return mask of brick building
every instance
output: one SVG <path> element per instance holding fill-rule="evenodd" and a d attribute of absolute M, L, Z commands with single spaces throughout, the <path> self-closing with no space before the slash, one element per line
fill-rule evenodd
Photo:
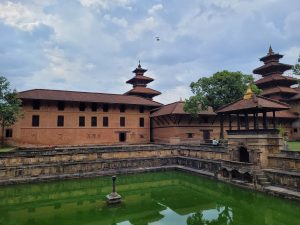
<path fill-rule="evenodd" d="M 6 129 L 5 134 L 6 141 L 12 144 L 23 146 L 37 145 L 44 146 L 86 145 L 125 144 L 144 144 L 153 141 L 157 143 L 204 143 L 214 138 L 218 138 L 220 134 L 220 117 L 210 108 L 205 111 L 200 112 L 198 116 L 194 117 L 184 112 L 182 101 L 164 105 L 153 100 L 153 98 L 161 93 L 146 86 L 154 80 L 144 75 L 147 70 L 142 68 L 140 62 L 134 72 L 135 76 L 126 82 L 133 86 L 131 90 L 123 94 L 111 94 L 54 90 L 36 89 L 20 92 L 19 95 L 22 100 L 22 105 L 24 116 L 12 127 Z M 276 112 L 276 123 L 285 128 L 291 140 L 300 140 L 300 88 L 294 86 L 299 80 L 282 74 L 292 66 L 278 62 L 283 56 L 276 53 L 270 48 L 268 54 L 260 59 L 265 64 L 252 72 L 263 76 L 256 82 L 257 86 L 263 90 L 262 96 L 289 104 L 290 109 Z M 224 131 L 230 127 L 246 129 L 246 120 L 253 123 L 252 119 L 241 115 L 237 119 L 234 115 L 229 122 L 229 118 L 223 118 Z M 263 115 L 259 114 L 257 118 L 258 127 L 263 125 Z M 266 114 L 267 120 L 272 121 L 272 113 Z"/>

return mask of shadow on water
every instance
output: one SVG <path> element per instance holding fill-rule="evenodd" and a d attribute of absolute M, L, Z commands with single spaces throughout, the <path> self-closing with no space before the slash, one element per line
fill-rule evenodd
<path fill-rule="evenodd" d="M 117 191 L 123 196 L 123 202 L 116 206 L 106 206 L 105 197 L 111 190 L 111 177 L 105 177 L 87 179 L 60 181 L 48 183 L 17 185 L 0 188 L 0 224 L 11 225 L 50 225 L 54 224 L 75 225 L 95 224 L 100 225 L 114 224 L 123 225 L 161 225 L 165 224 L 210 225 L 224 224 L 274 225 L 278 224 L 299 225 L 300 203 L 289 201 L 242 189 L 226 184 L 182 172 L 170 171 L 119 176 L 117 183 Z"/>

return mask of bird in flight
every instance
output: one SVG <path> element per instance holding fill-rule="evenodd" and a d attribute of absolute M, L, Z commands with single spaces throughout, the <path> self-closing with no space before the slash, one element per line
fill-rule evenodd
<path fill-rule="evenodd" d="M 156 36 L 158 37 L 154 37 L 156 38 L 156 41 L 160 41 L 160 37 Z"/>

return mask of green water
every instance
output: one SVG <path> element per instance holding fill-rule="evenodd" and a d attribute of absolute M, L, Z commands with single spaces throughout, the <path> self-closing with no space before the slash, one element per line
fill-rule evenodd
<path fill-rule="evenodd" d="M 300 225 L 300 203 L 285 200 L 246 190 L 197 176 L 181 172 L 170 171 L 168 172 L 161 172 L 119 176 L 117 182 L 117 192 L 123 196 L 124 202 L 117 207 L 108 207 L 104 200 L 104 196 L 111 192 L 111 177 L 103 177 L 90 179 L 72 180 L 47 183 L 9 186 L 0 188 L 0 225 L 6 225 L 108 225 L 112 224 L 125 225 L 162 225 L 166 224 L 175 225 L 215 225 L 219 224 L 226 225 L 232 224 L 241 225 L 274 225 L 278 224 L 291 225 Z"/>

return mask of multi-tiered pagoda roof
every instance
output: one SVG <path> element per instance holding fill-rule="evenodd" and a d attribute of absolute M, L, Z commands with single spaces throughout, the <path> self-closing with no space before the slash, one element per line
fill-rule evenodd
<path fill-rule="evenodd" d="M 161 92 L 157 91 L 147 87 L 147 84 L 155 80 L 149 77 L 143 75 L 147 70 L 142 68 L 139 61 L 138 67 L 132 72 L 136 75 L 125 83 L 133 84 L 133 88 L 129 91 L 124 94 L 127 95 L 133 95 L 143 97 L 149 99 L 151 99 L 156 96 L 161 94 Z"/>
<path fill-rule="evenodd" d="M 294 96 L 298 94 L 298 91 L 291 87 L 293 85 L 298 83 L 298 79 L 291 77 L 282 75 L 284 72 L 292 68 L 292 66 L 287 64 L 280 63 L 279 60 L 284 56 L 273 52 L 272 47 L 270 46 L 268 54 L 260 59 L 260 61 L 264 62 L 264 65 L 253 70 L 253 73 L 262 75 L 262 78 L 256 81 L 256 85 L 263 90 L 262 95 L 268 97 L 278 100 L 282 101 L 286 101 Z"/>

